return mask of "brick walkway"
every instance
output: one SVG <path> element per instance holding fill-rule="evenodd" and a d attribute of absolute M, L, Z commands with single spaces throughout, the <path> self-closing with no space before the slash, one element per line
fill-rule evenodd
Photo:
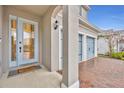
<path fill-rule="evenodd" d="M 88 87 L 103 88 L 124 88 L 124 61 L 122 61 L 114 59 L 106 58 L 99 57 L 93 60 L 91 60 L 87 62 L 83 62 L 79 64 L 79 73 L 80 87 Z"/>

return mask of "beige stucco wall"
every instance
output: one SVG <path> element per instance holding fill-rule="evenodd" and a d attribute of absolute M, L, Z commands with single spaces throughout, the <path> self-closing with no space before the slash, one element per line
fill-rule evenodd
<path fill-rule="evenodd" d="M 45 14 L 43 15 L 42 20 L 43 24 L 42 39 L 42 45 L 43 49 L 42 53 L 43 59 L 42 58 L 43 62 L 42 60 L 44 66 L 45 66 L 51 71 L 57 71 L 59 68 L 58 69 L 59 65 L 59 51 L 58 53 L 59 49 L 59 37 L 58 30 L 54 30 L 54 25 L 53 27 L 54 23 L 54 17 L 53 19 L 52 15 L 56 15 L 52 13 L 56 13 L 55 10 L 56 6 L 51 6 Z"/>
<path fill-rule="evenodd" d="M 42 58 L 43 62 L 42 60 L 44 66 L 48 68 L 50 71 L 51 69 L 51 16 L 50 9 L 43 15 L 42 20 L 43 29 L 42 34 L 42 45 L 43 49 L 42 53 L 43 59 Z"/>
<path fill-rule="evenodd" d="M 3 55 L 2 53 L 3 63 L 3 72 L 6 72 L 8 70 L 9 66 L 9 52 L 8 54 L 9 48 L 9 32 L 8 34 L 9 30 L 8 32 L 9 28 L 9 16 L 10 14 L 13 15 L 27 19 L 38 22 L 39 24 L 39 38 L 40 38 L 38 42 L 39 42 L 39 54 L 38 52 L 40 59 L 39 60 L 41 63 L 42 56 L 40 52 L 42 51 L 41 40 L 41 32 L 40 34 L 41 28 L 41 17 L 37 16 L 36 16 L 33 14 L 28 13 L 21 10 L 16 9 L 10 6 L 3 6 L 3 12 L 4 10 L 3 17 L 3 40 L 2 44 L 3 48 L 2 51 Z"/>
<path fill-rule="evenodd" d="M 0 41 L 0 78 L 2 74 L 2 41 Z M 2 6 L 0 4 L 0 38 L 2 38 Z"/>

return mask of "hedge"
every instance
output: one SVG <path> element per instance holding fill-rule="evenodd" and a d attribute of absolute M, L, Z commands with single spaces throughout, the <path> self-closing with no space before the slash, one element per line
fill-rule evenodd
<path fill-rule="evenodd" d="M 115 53 L 112 53 L 112 58 L 114 58 L 124 60 L 124 52 L 119 52 Z"/>

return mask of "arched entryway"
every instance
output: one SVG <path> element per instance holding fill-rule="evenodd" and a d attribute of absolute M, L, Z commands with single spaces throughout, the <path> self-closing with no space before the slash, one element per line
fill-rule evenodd
<path fill-rule="evenodd" d="M 58 71 L 62 70 L 63 66 L 63 19 L 62 6 L 56 6 L 56 7 L 53 12 L 51 18 L 51 22 L 52 34 L 51 32 L 52 41 L 53 41 L 51 45 L 52 47 L 52 54 L 55 56 L 50 55 L 52 56 L 52 62 L 54 62 L 54 64 L 52 66 L 55 71 Z"/>
<path fill-rule="evenodd" d="M 61 87 L 79 87 L 78 74 L 78 42 L 78 28 L 79 24 L 78 19 L 79 11 L 78 13 L 79 7 L 77 6 L 57 6 L 54 10 L 52 15 L 51 18 L 51 67 L 53 71 L 62 70 L 62 80 Z"/>

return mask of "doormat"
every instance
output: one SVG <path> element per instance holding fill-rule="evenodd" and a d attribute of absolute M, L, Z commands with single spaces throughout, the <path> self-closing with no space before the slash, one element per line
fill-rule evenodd
<path fill-rule="evenodd" d="M 12 76 L 17 75 L 22 73 L 29 72 L 34 70 L 41 69 L 41 66 L 31 66 L 29 67 L 23 68 L 15 70 L 10 71 L 8 75 L 8 78 Z"/>

